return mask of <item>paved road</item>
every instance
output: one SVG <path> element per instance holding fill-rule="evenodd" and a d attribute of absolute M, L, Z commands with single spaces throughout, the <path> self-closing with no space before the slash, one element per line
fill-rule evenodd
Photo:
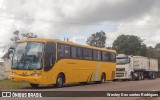
<path fill-rule="evenodd" d="M 65 87 L 61 88 L 55 88 L 52 86 L 42 86 L 38 89 L 36 89 L 38 91 L 160 91 L 160 78 L 155 80 L 150 80 L 134 81 L 121 81 L 111 82 L 107 82 L 103 84 L 99 84 L 91 83 L 88 85 L 75 84 L 69 85 L 65 85 Z M 91 100 L 121 100 L 125 100 L 123 99 L 130 100 L 141 100 L 139 99 L 146 100 L 151 100 L 145 98 L 131 97 L 133 98 L 123 97 L 116 97 L 108 98 L 110 97 L 104 98 L 100 97 L 90 97 L 86 98 L 82 97 L 77 98 L 73 97 L 65 98 L 67 97 L 58 97 L 54 98 L 47 98 L 45 99 L 54 100 L 67 100 L 65 99 L 72 100 L 86 100 L 84 99 Z M 24 91 L 28 91 L 29 90 L 34 91 L 35 89 L 33 89 L 29 87 L 27 87 L 18 90 Z M 37 100 L 44 100 L 42 98 L 38 98 Z M 159 100 L 160 100 L 160 98 L 156 98 L 153 100 Z M 20 98 L 18 99 L 20 100 Z"/>

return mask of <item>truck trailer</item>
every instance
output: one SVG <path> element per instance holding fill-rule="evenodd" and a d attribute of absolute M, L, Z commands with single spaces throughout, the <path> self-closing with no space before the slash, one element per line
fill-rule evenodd
<path fill-rule="evenodd" d="M 119 80 L 125 80 L 123 79 L 130 80 L 144 80 L 145 78 L 152 79 L 156 79 L 156 74 L 158 71 L 158 60 L 156 59 L 140 56 L 134 56 L 130 55 L 118 54 L 116 61 L 117 62 L 116 71 L 116 79 Z"/>

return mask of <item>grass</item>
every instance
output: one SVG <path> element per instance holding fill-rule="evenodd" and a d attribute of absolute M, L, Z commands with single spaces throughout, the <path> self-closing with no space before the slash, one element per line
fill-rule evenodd
<path fill-rule="evenodd" d="M 29 87 L 31 86 L 27 83 L 17 83 L 13 82 L 9 79 L 4 79 L 6 80 L 0 80 L 0 90 L 3 89 L 19 89 L 27 87 Z"/>

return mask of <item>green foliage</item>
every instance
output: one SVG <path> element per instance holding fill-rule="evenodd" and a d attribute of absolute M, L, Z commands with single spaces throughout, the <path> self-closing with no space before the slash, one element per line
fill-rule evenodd
<path fill-rule="evenodd" d="M 158 43 L 155 47 L 155 49 L 160 49 L 160 43 Z"/>
<path fill-rule="evenodd" d="M 117 50 L 118 53 L 126 54 L 131 55 L 140 55 L 145 56 L 147 51 L 147 48 L 145 44 L 143 44 L 143 40 L 136 36 L 132 35 L 119 35 L 121 36 L 117 37 L 118 38 L 114 41 L 113 46 L 112 48 L 116 50 Z"/>
<path fill-rule="evenodd" d="M 17 30 L 13 32 L 13 36 L 14 35 L 11 39 L 12 42 L 10 47 L 9 47 L 8 51 L 4 56 L 5 58 L 8 54 L 8 57 L 6 58 L 10 59 L 11 57 L 9 56 L 13 54 L 13 51 L 15 44 L 16 41 L 19 40 L 26 38 L 37 38 L 37 35 L 36 35 L 32 33 L 23 33 L 19 34 L 21 33 Z"/>
<path fill-rule="evenodd" d="M 130 35 L 119 35 L 121 36 L 117 37 L 118 38 L 114 41 L 113 46 L 112 48 L 116 50 L 117 50 L 118 53 L 126 54 L 131 55 L 136 55 L 145 56 L 149 58 L 153 58 L 158 59 L 158 63 L 159 69 L 160 71 L 160 43 L 158 43 L 155 47 L 154 49 L 152 46 L 147 47 L 144 43 L 143 45 L 143 40 L 136 36 Z"/>
<path fill-rule="evenodd" d="M 160 70 L 160 43 L 159 43 L 155 46 L 154 51 L 154 56 L 157 60 L 158 59 L 159 72 Z"/>
<path fill-rule="evenodd" d="M 105 32 L 101 31 L 102 32 L 97 32 L 93 34 L 90 34 L 92 35 L 88 38 L 87 39 L 86 44 L 88 44 L 88 45 L 102 48 L 105 47 L 106 39 L 107 38 Z"/>
<path fill-rule="evenodd" d="M 150 58 L 156 58 L 155 55 L 155 50 L 152 46 L 148 46 L 150 47 L 147 47 L 147 55 L 146 56 Z"/>
<path fill-rule="evenodd" d="M 15 41 L 26 38 L 37 38 L 37 35 L 36 35 L 32 33 L 23 33 L 19 34 L 21 33 L 17 30 L 13 32 L 13 36 L 14 35 L 11 39 L 11 41 L 15 42 Z"/>
<path fill-rule="evenodd" d="M 21 89 L 26 87 L 30 87 L 31 86 L 27 83 L 17 83 L 13 82 L 9 79 L 3 79 L 5 80 L 0 80 L 0 89 Z"/>
<path fill-rule="evenodd" d="M 147 47 L 147 57 L 152 58 L 158 59 L 158 63 L 159 69 L 160 71 L 160 43 L 159 43 L 154 47 L 156 48 L 151 47 L 153 46 Z"/>

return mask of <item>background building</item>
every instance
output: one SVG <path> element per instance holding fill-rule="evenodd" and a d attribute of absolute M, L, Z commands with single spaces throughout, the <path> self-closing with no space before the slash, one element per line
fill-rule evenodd
<path fill-rule="evenodd" d="M 9 79 L 11 74 L 11 59 L 7 59 L 7 55 L 6 57 L 7 54 L 5 54 L 2 58 L 1 60 L 0 58 L 0 80 L 5 79 Z"/>

